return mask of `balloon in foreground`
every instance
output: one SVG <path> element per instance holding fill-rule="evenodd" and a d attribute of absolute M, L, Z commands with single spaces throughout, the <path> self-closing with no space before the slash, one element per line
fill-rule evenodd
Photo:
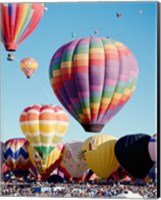
<path fill-rule="evenodd" d="M 58 166 L 62 159 L 61 153 L 63 146 L 64 145 L 59 144 L 57 145 L 56 145 L 52 152 L 49 154 L 45 160 L 46 161 L 42 160 L 42 159 L 38 153 L 34 149 L 30 144 L 29 147 L 29 151 L 28 149 L 29 155 L 29 157 L 31 161 L 34 166 L 38 171 L 42 178 L 43 179 L 47 179 L 55 168 Z"/>
<path fill-rule="evenodd" d="M 11 139 L 5 142 L 4 147 L 4 159 L 7 166 L 13 173 L 16 177 L 22 177 L 28 174 L 28 168 L 30 164 L 28 152 L 28 146 L 29 144 L 27 140 L 23 138 L 13 138 L 15 139 Z"/>
<path fill-rule="evenodd" d="M 120 164 L 129 174 L 135 178 L 144 178 L 148 173 L 154 164 L 154 163 L 150 158 L 148 151 L 148 145 L 150 138 L 151 137 L 145 134 L 133 134 L 131 135 L 127 135 L 123 137 L 120 138 L 117 142 L 115 146 L 115 154 Z"/>
<path fill-rule="evenodd" d="M 92 38 L 85 38 L 74 40 L 64 45 L 56 51 L 51 60 L 49 72 L 50 80 L 52 88 L 58 99 L 71 115 L 83 126 L 86 131 L 96 132 L 100 132 L 103 127 L 111 118 L 115 116 L 124 105 L 130 98 L 135 90 L 138 74 L 138 64 L 132 52 L 124 45 L 112 39 L 100 37 L 94 37 Z"/>
<path fill-rule="evenodd" d="M 157 134 L 154 134 L 150 139 L 148 146 L 148 149 L 151 160 L 155 162 L 157 161 Z"/>
<path fill-rule="evenodd" d="M 0 7 L 1 12 L 0 17 L 1 39 L 7 51 L 16 51 L 18 47 L 18 45 L 34 31 L 38 24 L 44 12 L 44 4 L 42 3 L 1 3 Z"/>
<path fill-rule="evenodd" d="M 21 70 L 22 70 L 27 78 L 29 78 L 34 74 L 38 67 L 38 62 L 33 58 L 23 58 L 25 59 L 21 60 L 20 65 Z"/>
<path fill-rule="evenodd" d="M 86 140 L 85 140 L 82 146 L 82 150 L 84 153 L 85 158 L 88 166 L 97 176 L 104 178 L 108 178 L 119 166 L 119 164 L 115 156 L 114 151 L 114 147 L 117 140 L 116 139 L 116 138 L 110 135 L 97 135 L 95 136 L 90 137 Z"/>
<path fill-rule="evenodd" d="M 64 146 L 64 148 L 62 152 L 62 162 L 60 163 L 60 167 L 61 167 L 64 173 L 67 177 L 71 177 L 70 176 L 74 178 L 81 178 L 85 172 L 88 168 L 83 156 L 82 151 L 82 142 L 80 141 L 69 141 L 71 142 L 67 142 Z"/>
<path fill-rule="evenodd" d="M 67 131 L 69 123 L 68 122 L 68 117 L 66 113 L 61 107 L 54 105 L 34 105 L 30 107 L 25 108 L 20 117 L 20 125 L 23 132 L 27 139 L 34 148 L 39 154 L 44 161 L 47 157 L 52 151 L 58 143 L 60 143 L 63 137 Z"/>

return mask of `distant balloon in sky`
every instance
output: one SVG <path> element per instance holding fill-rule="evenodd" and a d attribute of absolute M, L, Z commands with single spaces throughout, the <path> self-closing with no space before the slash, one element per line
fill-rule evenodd
<path fill-rule="evenodd" d="M 44 4 L 42 3 L 1 3 L 0 6 L 1 13 L 0 16 L 1 39 L 7 51 L 16 51 L 18 47 L 19 44 L 25 39 L 34 31 L 43 15 L 44 11 Z"/>
<path fill-rule="evenodd" d="M 154 163 L 151 159 L 149 155 L 148 148 L 148 144 L 151 137 L 149 135 L 143 134 L 129 134 L 131 135 L 126 135 L 120 138 L 117 142 L 115 146 L 115 154 L 120 164 L 129 174 L 135 178 L 143 178 L 148 174 L 149 170 L 153 167 Z"/>
<path fill-rule="evenodd" d="M 139 68 L 136 59 L 130 49 L 123 44 L 110 38 L 98 37 L 88 37 L 86 38 L 76 39 L 60 47 L 53 56 L 50 63 L 49 74 L 50 82 L 53 90 L 58 99 L 70 114 L 83 126 L 86 131 L 93 132 L 100 132 L 103 127 L 117 114 L 130 98 L 135 90 L 138 77 Z"/>
<path fill-rule="evenodd" d="M 69 123 L 68 120 L 68 116 L 64 110 L 60 107 L 55 105 L 34 105 L 24 109 L 20 116 L 20 126 L 22 131 L 30 143 L 38 153 L 41 158 L 45 161 L 46 160 L 48 155 L 51 153 L 58 143 L 60 143 L 67 131 Z"/>
<path fill-rule="evenodd" d="M 140 15 L 141 14 L 144 12 L 141 10 L 138 11 Z"/>
<path fill-rule="evenodd" d="M 100 32 L 98 31 L 94 31 L 94 35 L 95 33 L 96 35 Z"/>
<path fill-rule="evenodd" d="M 76 37 L 76 33 L 71 33 L 72 38 Z"/>
<path fill-rule="evenodd" d="M 23 58 L 25 59 L 21 60 L 20 65 L 21 70 L 23 71 L 25 75 L 28 79 L 34 74 L 38 67 L 38 62 L 33 58 Z"/>
<path fill-rule="evenodd" d="M 98 176 L 104 178 L 108 178 L 119 166 L 119 164 L 116 158 L 114 151 L 114 147 L 116 143 L 117 139 L 114 137 L 110 135 L 95 135 L 97 136 L 88 137 L 90 138 L 86 139 L 82 145 L 82 150 L 84 153 L 84 157 L 86 161 L 89 168 Z"/>
<path fill-rule="evenodd" d="M 116 15 L 118 18 L 122 16 L 122 13 L 118 12 L 117 11 Z"/>
<path fill-rule="evenodd" d="M 150 139 L 148 146 L 149 154 L 152 161 L 157 162 L 157 134 L 154 134 Z"/>
<path fill-rule="evenodd" d="M 48 7 L 44 7 L 44 11 L 48 11 Z"/>

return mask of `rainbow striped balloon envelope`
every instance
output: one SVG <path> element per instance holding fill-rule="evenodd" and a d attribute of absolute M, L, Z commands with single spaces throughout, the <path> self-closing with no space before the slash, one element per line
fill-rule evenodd
<path fill-rule="evenodd" d="M 47 157 L 55 147 L 56 145 L 60 143 L 63 137 L 67 131 L 69 123 L 68 120 L 68 116 L 64 110 L 60 107 L 55 105 L 34 105 L 25 109 L 24 110 L 20 116 L 20 126 L 22 131 L 30 143 L 39 154 L 44 161 Z"/>
<path fill-rule="evenodd" d="M 50 63 L 49 74 L 52 88 L 58 99 L 71 115 L 83 126 L 86 131 L 99 132 L 108 121 L 120 111 L 120 110 L 130 98 L 135 90 L 139 71 L 137 62 L 130 49 L 123 44 L 110 38 L 96 37 L 86 37 L 88 38 L 76 39 L 66 44 L 59 48 L 53 56 Z"/>
<path fill-rule="evenodd" d="M 0 20 L 1 36 L 1 40 L 3 43 L 7 51 L 16 51 L 18 47 L 18 45 L 34 31 L 43 15 L 44 11 L 44 4 L 42 3 L 1 3 L 0 6 Z"/>
<path fill-rule="evenodd" d="M 23 58 L 25 59 L 21 60 L 20 65 L 21 70 L 22 70 L 27 78 L 30 78 L 34 73 L 37 69 L 38 67 L 38 62 L 33 58 Z"/>

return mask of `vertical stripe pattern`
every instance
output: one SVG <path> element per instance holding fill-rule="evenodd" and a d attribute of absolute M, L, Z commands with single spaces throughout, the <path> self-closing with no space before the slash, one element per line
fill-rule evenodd
<path fill-rule="evenodd" d="M 2 41 L 7 51 L 15 51 L 20 43 L 33 32 L 43 15 L 44 11 L 44 4 L 42 3 L 1 3 L 0 6 L 1 11 L 0 18 L 0 22 Z"/>
<path fill-rule="evenodd" d="M 71 115 L 83 125 L 86 124 L 105 125 L 124 105 L 132 95 L 135 89 L 139 71 L 137 62 L 131 51 L 123 44 L 114 40 L 100 37 L 94 37 L 92 38 L 87 38 L 77 39 L 72 41 L 58 49 L 51 59 L 49 70 L 49 75 L 52 88 L 59 100 Z"/>

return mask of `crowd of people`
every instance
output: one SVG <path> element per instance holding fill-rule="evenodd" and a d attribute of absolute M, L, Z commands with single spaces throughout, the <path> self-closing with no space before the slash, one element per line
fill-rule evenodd
<path fill-rule="evenodd" d="M 10 179 L 10 180 L 3 182 L 1 182 L 1 196 L 29 196 L 52 197 L 75 197 L 98 198 L 117 198 L 117 195 L 122 194 L 127 194 L 127 196 L 129 192 L 140 195 L 143 198 L 156 198 L 157 196 L 157 188 L 156 183 L 151 182 L 151 183 L 140 184 L 140 185 L 132 183 L 124 184 L 119 181 L 115 182 L 104 183 L 92 181 L 92 182 L 87 181 L 85 182 L 81 181 L 77 182 L 72 182 L 54 183 L 50 183 L 46 181 L 34 181 L 29 183 L 23 180 L 19 181 L 15 179 Z"/>

